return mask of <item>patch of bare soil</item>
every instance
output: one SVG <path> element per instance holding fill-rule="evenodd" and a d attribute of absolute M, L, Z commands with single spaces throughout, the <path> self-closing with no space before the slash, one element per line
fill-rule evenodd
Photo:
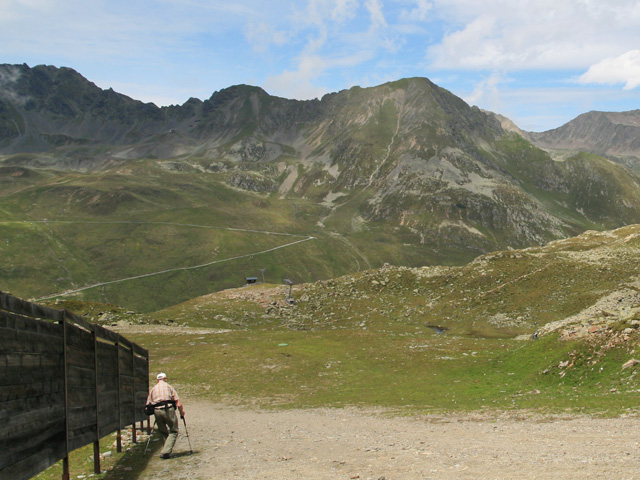
<path fill-rule="evenodd" d="M 463 479 L 584 479 L 606 478 L 619 480 L 640 478 L 639 418 L 635 416 L 607 419 L 585 417 L 569 418 L 506 415 L 496 416 L 434 416 L 394 417 L 383 411 L 350 408 L 283 411 L 256 410 L 185 399 L 186 419 L 194 455 L 189 455 L 189 445 L 183 426 L 172 459 L 162 460 L 155 453 L 141 479 L 204 479 L 327 480 L 354 479 L 390 480 Z"/>

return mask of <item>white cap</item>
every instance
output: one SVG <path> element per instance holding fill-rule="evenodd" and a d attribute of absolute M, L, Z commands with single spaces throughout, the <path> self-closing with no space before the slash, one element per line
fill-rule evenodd
<path fill-rule="evenodd" d="M 160 380 L 168 378 L 166 377 L 168 376 L 164 373 L 160 373 L 157 375 L 157 379 Z"/>

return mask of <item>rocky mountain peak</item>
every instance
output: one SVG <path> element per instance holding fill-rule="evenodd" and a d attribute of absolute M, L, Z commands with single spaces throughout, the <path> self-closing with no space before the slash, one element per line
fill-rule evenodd
<path fill-rule="evenodd" d="M 619 163 L 625 164 L 633 170 L 640 171 L 640 109 L 626 112 L 604 112 L 594 111 L 583 114 L 559 128 L 539 133 L 529 132 L 530 139 L 539 147 L 549 151 L 555 156 L 561 158 L 579 151 L 583 151 L 605 156 Z"/>
<path fill-rule="evenodd" d="M 408 78 L 369 88 L 357 87 L 326 95 L 321 100 L 297 101 L 272 96 L 259 87 L 238 85 L 220 90 L 204 101 L 191 98 L 181 106 L 160 107 L 143 103 L 111 90 L 102 90 L 71 69 L 47 66 L 1 65 L 0 74 L 0 165 L 25 168 L 84 169 L 98 172 L 144 160 L 153 160 L 165 172 L 189 172 L 243 193 L 314 205 L 314 226 L 364 240 L 376 235 L 398 245 L 415 245 L 423 262 L 446 258 L 458 262 L 495 249 L 540 244 L 591 228 L 612 228 L 640 221 L 640 180 L 622 167 L 595 156 L 567 154 L 564 162 L 557 162 L 527 139 L 545 148 L 599 148 L 612 152 L 605 142 L 618 137 L 616 154 L 633 152 L 637 142 L 637 111 L 621 115 L 589 113 L 555 131 L 525 135 L 501 119 L 476 108 L 425 78 Z"/>

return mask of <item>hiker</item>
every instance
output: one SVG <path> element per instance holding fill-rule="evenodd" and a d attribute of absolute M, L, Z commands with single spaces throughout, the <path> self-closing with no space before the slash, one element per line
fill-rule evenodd
<path fill-rule="evenodd" d="M 164 445 L 160 457 L 167 460 L 170 456 L 176 441 L 179 429 L 178 419 L 176 415 L 176 408 L 179 409 L 181 417 L 184 418 L 185 415 L 183 406 L 180 401 L 176 391 L 167 381 L 167 376 L 164 372 L 157 375 L 157 383 L 151 390 L 147 399 L 147 405 L 153 405 L 154 409 L 153 411 L 158 429 L 164 439 Z"/>

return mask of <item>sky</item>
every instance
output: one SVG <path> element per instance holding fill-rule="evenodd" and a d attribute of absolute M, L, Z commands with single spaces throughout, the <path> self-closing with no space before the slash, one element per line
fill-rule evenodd
<path fill-rule="evenodd" d="M 207 100 L 214 92 L 239 83 L 263 87 L 269 94 L 292 99 L 313 99 L 354 86 L 369 87 L 408 77 L 425 77 L 471 104 L 507 116 L 525 131 L 541 131 L 556 128 L 588 110 L 621 111 L 640 109 L 640 0 L 149 0 L 0 0 L 0 63 L 71 67 L 95 84 L 158 106 L 183 103 L 191 97 Z"/>

